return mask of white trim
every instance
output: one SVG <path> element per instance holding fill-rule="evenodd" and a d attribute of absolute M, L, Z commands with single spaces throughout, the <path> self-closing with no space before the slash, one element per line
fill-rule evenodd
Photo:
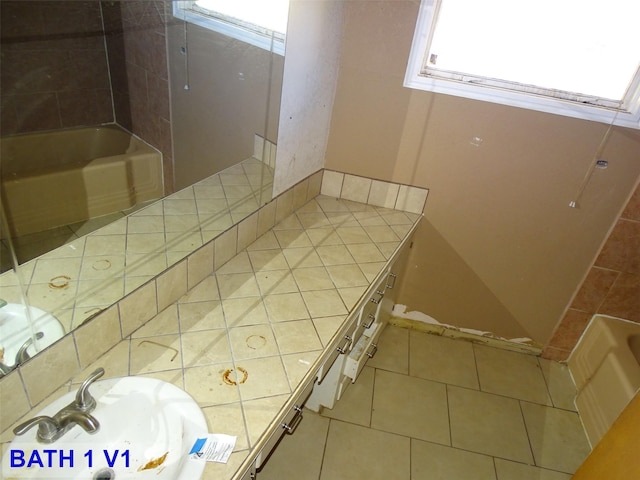
<path fill-rule="evenodd" d="M 225 35 L 274 53 L 284 57 L 285 47 L 285 40 L 278 34 L 273 37 L 240 26 L 235 24 L 201 14 L 187 7 L 192 2 L 184 1 L 173 1 L 173 17 Z"/>
<path fill-rule="evenodd" d="M 608 108 L 561 99 L 504 89 L 495 86 L 477 85 L 427 76 L 422 72 L 430 41 L 430 37 L 439 2 L 435 0 L 421 0 L 418 17 L 404 81 L 405 87 L 485 101 L 588 120 L 638 129 L 640 129 L 640 74 L 636 74 L 625 103 L 625 109 Z"/>

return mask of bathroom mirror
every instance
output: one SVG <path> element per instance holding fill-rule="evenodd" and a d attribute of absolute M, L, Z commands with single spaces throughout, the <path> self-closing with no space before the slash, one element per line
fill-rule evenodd
<path fill-rule="evenodd" d="M 29 227 L 18 236 L 4 214 L 12 190 L 3 187 L 2 270 L 13 267 L 12 250 L 17 253 L 16 275 L 10 271 L 0 278 L 1 298 L 17 304 L 26 290 L 28 303 L 56 315 L 68 332 L 256 210 L 271 198 L 284 58 L 284 37 L 271 33 L 266 48 L 210 29 L 205 22 L 194 23 L 179 6 L 198 9 L 207 3 L 138 0 L 100 1 L 50 1 L 28 2 L 2 0 L 2 13 L 2 138 L 36 134 L 27 143 L 49 154 L 62 148 L 38 136 L 42 133 L 91 126 L 89 134 L 95 136 L 95 126 L 108 125 L 100 137 L 107 137 L 106 159 L 121 155 L 111 150 L 116 146 L 139 157 L 147 155 L 148 144 L 162 153 L 162 159 L 139 164 L 118 160 L 124 167 L 111 173 L 102 160 L 97 162 L 98 171 L 90 182 L 84 166 L 74 175 L 84 181 L 78 191 L 66 185 L 48 165 L 36 168 L 51 176 L 22 197 L 39 206 L 23 218 L 51 217 L 73 205 L 91 214 L 88 183 L 101 187 L 114 176 L 116 183 L 124 183 L 129 206 L 119 206 L 113 213 L 88 221 L 77 221 L 40 232 Z M 66 201 L 60 208 L 43 200 L 45 184 Z M 3 181 L 11 176 L 21 180 L 22 173 L 9 171 L 9 162 L 3 160 L 0 166 Z M 71 145 L 69 156 L 80 148 L 80 136 L 64 140 Z M 108 185 L 97 196 L 113 198 L 115 187 Z M 120 139 L 121 130 L 143 141 L 135 147 L 130 138 Z M 158 181 L 168 196 L 156 202 Z M 140 174 L 142 179 L 137 186 L 126 182 Z M 47 252 L 44 240 L 59 247 Z"/>

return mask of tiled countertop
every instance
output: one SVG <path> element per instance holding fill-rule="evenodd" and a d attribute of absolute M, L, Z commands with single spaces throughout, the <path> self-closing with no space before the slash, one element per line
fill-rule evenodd
<path fill-rule="evenodd" d="M 316 367 L 330 341 L 397 248 L 417 224 L 420 215 L 323 196 L 318 196 L 280 222 L 182 297 L 117 345 L 75 377 L 72 383 L 54 394 L 50 400 L 73 388 L 98 366 L 106 369 L 105 378 L 129 375 L 145 375 L 171 382 L 187 391 L 203 409 L 211 432 L 237 435 L 237 445 L 228 464 L 207 463 L 203 479 L 230 479 L 267 431 L 270 424 L 312 367 Z"/>

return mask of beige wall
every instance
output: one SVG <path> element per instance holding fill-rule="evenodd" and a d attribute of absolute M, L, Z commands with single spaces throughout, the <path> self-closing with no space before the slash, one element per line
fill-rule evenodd
<path fill-rule="evenodd" d="M 345 1 L 340 70 L 324 167 L 349 173 L 430 188 L 424 221 L 416 237 L 400 299 L 409 309 L 426 313 L 442 323 L 488 331 L 509 338 L 525 336 L 546 343 L 626 201 L 640 173 L 640 130 L 614 129 L 600 157 L 609 160 L 609 168 L 595 171 L 579 202 L 578 210 L 567 206 L 574 199 L 607 129 L 606 125 L 488 103 L 411 90 L 402 85 L 417 13 L 418 1 Z"/>
<path fill-rule="evenodd" d="M 253 153 L 255 133 L 276 143 L 283 74 L 284 57 L 192 24 L 187 24 L 186 41 L 184 23 L 174 19 L 168 28 L 168 43 L 171 84 L 172 123 L 174 146 L 174 176 L 176 189 L 183 188 L 250 157 Z M 180 50 L 185 44 L 188 52 L 188 59 Z"/>

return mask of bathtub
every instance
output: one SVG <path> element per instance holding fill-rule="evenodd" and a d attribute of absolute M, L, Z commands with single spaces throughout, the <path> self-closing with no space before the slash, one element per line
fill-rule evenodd
<path fill-rule="evenodd" d="M 160 198 L 163 193 L 162 170 L 162 158 L 159 152 L 115 125 L 10 136 L 0 139 L 0 172 L 3 202 L 13 236 L 19 236 L 87 220 L 91 218 L 129 208 L 140 202 Z"/>
<path fill-rule="evenodd" d="M 577 387 L 576 405 L 591 444 L 595 446 L 640 388 L 640 324 L 604 315 L 594 315 L 580 340 L 569 357 L 568 366 Z"/>

